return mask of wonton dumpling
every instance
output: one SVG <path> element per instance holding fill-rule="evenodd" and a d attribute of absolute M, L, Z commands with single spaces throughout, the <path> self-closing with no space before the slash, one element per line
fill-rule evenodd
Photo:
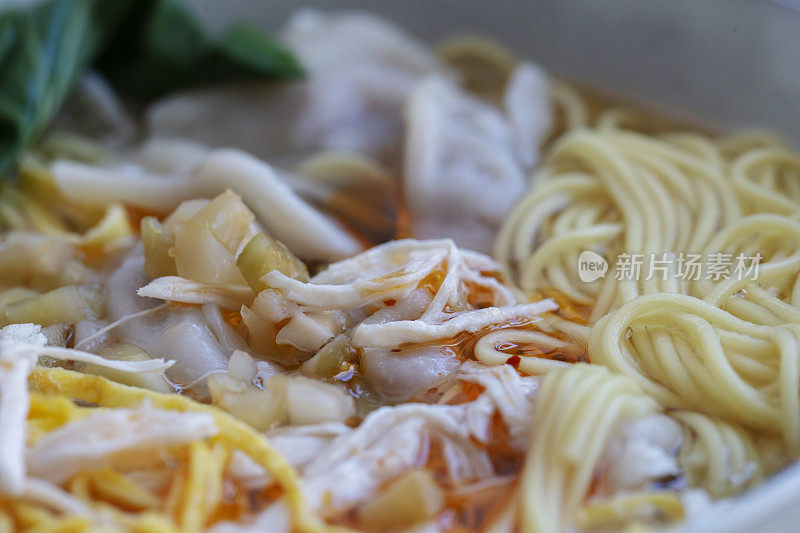
<path fill-rule="evenodd" d="M 175 364 L 167 373 L 168 377 L 181 386 L 187 386 L 199 381 L 193 389 L 198 396 L 207 395 L 207 388 L 202 378 L 214 371 L 221 371 L 227 368 L 229 354 L 223 349 L 212 328 L 207 322 L 202 310 L 187 306 L 170 310 L 166 316 L 162 313 L 127 320 L 114 329 L 114 334 L 119 340 L 136 345 L 154 357 L 169 353 L 169 358 L 175 360 Z M 137 296 L 137 289 L 148 284 L 148 279 L 144 271 L 144 258 L 141 248 L 136 248 L 108 280 L 105 292 L 109 320 L 115 321 L 153 307 L 154 300 Z"/>
<path fill-rule="evenodd" d="M 292 131 L 295 119 L 304 102 L 302 87 L 299 83 L 278 84 L 268 82 L 200 89 L 171 95 L 150 105 L 145 114 L 146 131 L 151 137 L 181 139 L 191 139 L 212 148 L 235 147 L 275 163 L 283 160 L 278 157 L 287 154 L 286 160 L 296 161 L 311 152 L 311 147 L 294 146 Z"/>
<path fill-rule="evenodd" d="M 89 72 L 78 84 L 56 117 L 53 127 L 54 131 L 65 131 L 82 135 L 101 143 L 109 148 L 124 147 L 133 141 L 138 134 L 136 122 L 106 79 L 99 72 Z"/>
<path fill-rule="evenodd" d="M 413 233 L 420 238 L 451 237 L 459 246 L 478 251 L 488 251 L 505 214 L 526 187 L 525 175 L 514 153 L 514 139 L 511 127 L 499 110 L 487 103 L 467 94 L 445 76 L 434 75 L 421 82 L 413 91 L 408 106 L 408 133 L 405 158 L 405 192 Z"/>
<path fill-rule="evenodd" d="M 364 376 L 384 400 L 394 402 L 406 401 L 418 391 L 439 381 L 456 371 L 462 362 L 453 355 L 453 350 L 445 346 L 413 345 L 404 349 L 396 349 L 364 348 L 360 360 Z"/>
<path fill-rule="evenodd" d="M 335 150 L 374 155 L 382 152 L 402 135 L 402 110 L 406 96 L 416 81 L 439 67 L 434 54 L 388 23 L 366 14 L 356 12 L 332 14 L 303 10 L 290 19 L 282 33 L 283 40 L 298 56 L 308 73 L 307 81 L 278 85 L 273 82 L 202 90 L 170 96 L 150 107 L 147 114 L 148 131 L 155 136 L 191 138 L 213 147 L 234 146 L 279 164 L 293 163 L 317 151 Z"/>
<path fill-rule="evenodd" d="M 386 22 L 364 13 L 325 14 L 305 9 L 292 17 L 283 33 L 284 40 L 298 56 L 311 75 L 305 87 L 306 101 L 295 132 L 300 143 L 317 143 L 321 148 L 374 154 L 396 139 L 402 131 L 402 109 L 407 95 L 417 80 L 438 68 L 438 61 L 433 54 L 399 30 Z"/>
<path fill-rule="evenodd" d="M 507 212 L 527 187 L 525 172 L 537 162 L 540 143 L 551 127 L 551 114 L 547 91 L 547 77 L 533 64 L 523 63 L 513 72 L 504 97 L 505 114 L 487 102 L 467 93 L 444 75 L 433 75 L 418 84 L 411 94 L 406 113 L 407 135 L 405 150 L 405 197 L 410 212 L 412 231 L 419 238 L 451 238 L 461 247 L 483 252 L 490 252 L 495 235 Z"/>
<path fill-rule="evenodd" d="M 503 104 L 515 138 L 517 155 L 518 159 L 524 168 L 528 169 L 534 166 L 538 160 L 539 148 L 551 129 L 553 119 L 551 106 L 548 95 L 548 79 L 546 75 L 538 66 L 528 62 L 524 62 L 517 66 L 513 72 L 505 91 Z"/>
<path fill-rule="evenodd" d="M 653 482 L 678 477 L 681 473 L 677 458 L 682 445 L 683 439 L 681 427 L 676 421 L 664 414 L 652 414 L 625 424 L 614 436 L 606 449 L 607 477 L 608 488 L 613 492 L 628 490 L 644 489 Z"/>

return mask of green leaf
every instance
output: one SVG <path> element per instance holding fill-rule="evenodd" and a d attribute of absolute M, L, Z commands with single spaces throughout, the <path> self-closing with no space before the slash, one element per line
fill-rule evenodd
<path fill-rule="evenodd" d="M 0 8 L 0 181 L 4 178 L 22 151 L 38 139 L 50 123 L 69 92 L 91 66 L 99 68 L 121 94 L 143 102 L 173 90 L 194 86 L 240 80 L 298 77 L 304 73 L 294 57 L 262 31 L 243 25 L 235 25 L 219 39 L 211 38 L 178 0 L 46 0 L 30 8 Z"/>
<path fill-rule="evenodd" d="M 40 4 L 28 9 L 8 9 L 0 13 L 0 177 L 4 176 L 15 161 L 20 151 L 38 137 L 48 125 L 78 78 L 83 74 L 108 33 L 100 28 L 114 28 L 128 3 L 120 0 L 60 0 Z"/>
<path fill-rule="evenodd" d="M 272 78 L 288 78 L 301 76 L 303 71 L 296 59 L 263 31 L 244 25 L 234 25 L 219 39 L 210 38 L 179 0 L 149 0 L 138 2 L 131 17 L 135 23 L 126 25 L 100 60 L 99 67 L 120 93 L 141 100 L 147 100 L 177 89 L 230 81 Z"/>
<path fill-rule="evenodd" d="M 243 24 L 236 24 L 229 29 L 219 44 L 219 52 L 232 63 L 243 69 L 249 69 L 256 73 L 272 73 L 283 76 L 292 77 L 304 76 L 304 72 L 300 64 L 292 54 L 262 31 L 249 25 Z"/>

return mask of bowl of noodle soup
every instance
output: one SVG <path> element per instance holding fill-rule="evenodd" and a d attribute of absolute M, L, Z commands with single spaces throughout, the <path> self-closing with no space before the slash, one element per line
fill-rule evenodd
<path fill-rule="evenodd" d="M 800 78 L 794 70 L 797 12 L 779 3 L 645 2 L 612 8 L 587 0 L 552 3 L 307 2 L 265 6 L 257 1 L 163 3 L 173 22 L 185 16 L 209 33 L 195 48 L 239 37 L 200 61 L 210 73 L 225 52 L 274 59 L 286 73 L 186 83 L 138 100 L 119 87 L 116 70 L 101 61 L 75 82 L 51 123 L 17 153 L 0 197 L 0 531 L 389 531 L 418 532 L 793 531 L 800 487 L 800 121 L 796 107 Z M 275 41 L 228 31 L 240 21 L 269 29 Z"/>

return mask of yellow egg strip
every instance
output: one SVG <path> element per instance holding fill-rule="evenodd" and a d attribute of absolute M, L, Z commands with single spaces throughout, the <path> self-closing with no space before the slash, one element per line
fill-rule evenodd
<path fill-rule="evenodd" d="M 37 367 L 28 378 L 32 391 L 44 394 L 55 394 L 96 404 L 106 408 L 135 407 L 147 399 L 156 407 L 169 410 L 203 412 L 213 416 L 220 433 L 212 440 L 231 450 L 241 450 L 266 469 L 284 492 L 286 505 L 290 514 L 294 530 L 311 532 L 334 531 L 347 531 L 346 529 L 327 525 L 313 513 L 304 497 L 300 480 L 295 470 L 266 439 L 252 428 L 215 408 L 198 403 L 184 396 L 165 394 L 118 384 L 99 376 L 86 375 L 64 369 Z M 192 523 L 197 523 L 197 516 L 183 516 Z M 199 478 L 205 476 L 199 472 L 194 474 Z"/>

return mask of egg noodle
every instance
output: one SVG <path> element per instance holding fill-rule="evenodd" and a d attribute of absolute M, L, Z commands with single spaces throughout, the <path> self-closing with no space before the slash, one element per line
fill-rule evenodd
<path fill-rule="evenodd" d="M 30 377 L 32 395 L 28 426 L 34 441 L 63 425 L 94 413 L 100 408 L 112 409 L 137 406 L 146 401 L 159 408 L 183 412 L 211 413 L 220 432 L 210 439 L 191 442 L 182 450 L 177 450 L 169 468 L 172 486 L 167 499 L 163 500 L 142 486 L 134 483 L 113 469 L 97 470 L 72 479 L 68 491 L 78 502 L 95 505 L 80 509 L 90 516 L 54 515 L 53 510 L 22 499 L 17 501 L 4 497 L 0 499 L 0 524 L 5 524 L 9 532 L 14 530 L 11 524 L 17 523 L 33 531 L 79 531 L 95 529 L 98 516 L 102 525 L 104 513 L 108 522 L 107 527 L 123 527 L 133 531 L 148 532 L 199 531 L 223 505 L 225 466 L 234 450 L 240 450 L 266 469 L 273 476 L 276 485 L 290 512 L 292 527 L 299 531 L 343 531 L 347 529 L 327 526 L 311 513 L 303 496 L 298 476 L 266 439 L 247 425 L 219 410 L 173 394 L 167 395 L 117 384 L 102 377 L 83 374 L 62 369 L 36 368 Z M 81 400 L 96 407 L 79 407 L 68 399 Z"/>
<path fill-rule="evenodd" d="M 522 529 L 532 531 L 560 531 L 568 527 L 568 521 L 581 506 L 611 432 L 623 420 L 641 417 L 656 410 L 657 404 L 626 377 L 612 374 L 602 367 L 580 363 L 547 373 L 542 383 L 533 423 L 538 429 L 533 438 L 521 479 L 520 513 Z"/>
<path fill-rule="evenodd" d="M 778 454 L 800 455 L 800 397 L 798 363 L 800 352 L 800 194 L 800 156 L 769 136 L 758 132 L 725 137 L 679 132 L 649 132 L 637 113 L 622 109 L 603 110 L 590 125 L 588 106 L 575 91 L 567 91 L 559 84 L 557 102 L 562 105 L 567 131 L 553 143 L 534 178 L 534 186 L 518 203 L 502 227 L 494 252 L 521 289 L 530 292 L 552 286 L 576 301 L 592 306 L 587 358 L 631 379 L 684 427 L 690 439 L 680 454 L 693 484 L 707 488 L 716 497 L 733 494 L 779 468 Z M 761 255 L 758 278 L 682 280 L 678 255 L 695 252 L 705 258 L 717 254 Z M 609 260 L 607 277 L 587 282 L 580 280 L 579 253 L 591 249 Z M 522 505 L 535 519 L 547 492 L 529 472 L 522 480 Z M 621 279 L 613 273 L 623 255 L 640 254 L 644 258 L 638 279 Z M 664 276 L 649 280 L 644 273 L 650 259 L 663 256 Z M 519 342 L 520 333 L 504 329 L 491 339 L 496 344 Z M 561 450 L 575 442 L 571 433 L 558 432 L 552 450 Z M 586 416 L 576 434 L 588 435 L 596 430 L 597 421 Z M 564 408 L 562 403 L 548 404 L 543 395 L 537 410 Z M 575 409 L 587 409 L 600 400 L 593 394 Z M 564 526 L 533 526 L 531 531 L 558 531 Z M 519 367 L 547 371 L 549 366 L 522 363 Z M 484 363 L 493 364 L 493 358 L 478 356 Z M 568 495 L 561 505 L 575 505 Z M 555 375 L 574 371 L 553 369 Z"/>

